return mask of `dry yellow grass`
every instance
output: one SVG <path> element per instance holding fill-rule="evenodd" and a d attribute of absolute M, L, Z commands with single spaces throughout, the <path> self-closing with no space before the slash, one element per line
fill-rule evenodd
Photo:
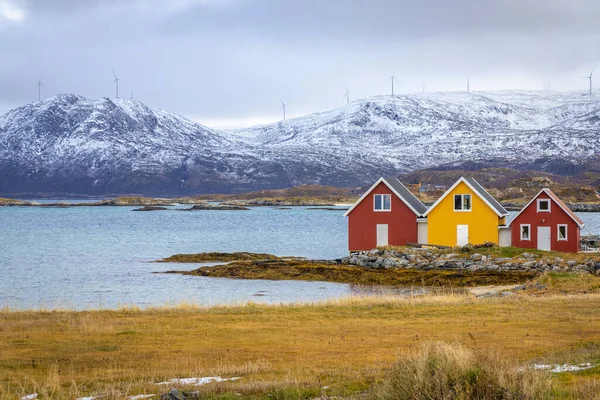
<path fill-rule="evenodd" d="M 427 341 L 457 342 L 468 348 L 496 351 L 523 364 L 553 357 L 569 363 L 569 353 L 600 341 L 599 294 L 589 294 L 478 300 L 465 295 L 452 294 L 415 298 L 384 297 L 380 298 L 352 298 L 316 304 L 271 306 L 252 304 L 205 308 L 192 305 L 142 310 L 134 308 L 78 312 L 68 311 L 0 311 L 0 399 L 9 399 L 35 392 L 46 398 L 74 398 L 78 396 L 103 394 L 110 399 L 145 393 L 159 393 L 168 390 L 155 384 L 175 377 L 240 376 L 242 380 L 204 386 L 199 390 L 216 398 L 235 398 L 235 392 L 250 397 L 291 398 L 316 397 L 322 392 L 346 396 L 367 390 L 384 377 L 395 360 Z M 598 376 L 591 372 L 584 377 L 557 380 L 557 392 L 565 399 L 576 390 L 589 391 Z M 578 358 L 597 357 L 592 362 L 600 361 L 600 351 L 579 352 Z"/>
<path fill-rule="evenodd" d="M 512 399 L 535 400 L 551 397 L 551 377 L 548 372 L 530 367 L 524 367 L 512 360 L 489 351 L 468 348 L 460 343 L 436 342 L 428 342 L 419 347 L 417 351 L 402 358 L 395 364 L 383 383 L 374 388 L 372 398 L 380 400 L 410 399 L 415 400 L 446 399 L 475 399 L 498 400 Z"/>

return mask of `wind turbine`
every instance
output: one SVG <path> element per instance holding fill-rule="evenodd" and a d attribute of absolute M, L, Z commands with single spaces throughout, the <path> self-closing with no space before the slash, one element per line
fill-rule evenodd
<path fill-rule="evenodd" d="M 589 95 L 592 96 L 592 77 L 595 69 L 593 69 L 589 76 L 584 77 L 584 79 L 589 79 Z"/>
<path fill-rule="evenodd" d="M 395 73 L 393 73 L 393 75 L 389 78 L 387 78 L 391 80 L 391 84 L 392 96 L 394 96 L 394 81 L 398 81 L 395 77 Z"/>
<path fill-rule="evenodd" d="M 280 111 L 284 110 L 283 111 L 283 120 L 287 119 L 286 118 L 286 104 L 282 101 L 284 100 L 280 99 L 281 101 L 282 107 L 281 105 Z"/>
<path fill-rule="evenodd" d="M 346 86 L 346 91 L 344 95 L 345 99 L 346 97 L 347 103 L 348 105 L 349 103 L 350 93 L 347 87 Z"/>
<path fill-rule="evenodd" d="M 116 98 L 119 98 L 119 81 L 122 80 L 117 77 L 115 72 L 113 68 L 113 74 L 114 78 L 115 78 L 113 83 L 116 84 Z"/>
<path fill-rule="evenodd" d="M 471 78 L 467 77 L 467 92 L 470 92 L 470 79 Z"/>
<path fill-rule="evenodd" d="M 38 102 L 41 101 L 41 88 L 43 85 L 40 76 L 38 83 L 33 87 L 37 87 L 38 89 Z"/>

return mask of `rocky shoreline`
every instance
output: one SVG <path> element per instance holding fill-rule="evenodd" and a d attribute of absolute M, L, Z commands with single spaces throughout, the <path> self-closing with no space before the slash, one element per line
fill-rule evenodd
<path fill-rule="evenodd" d="M 280 199 L 276 198 L 272 199 L 258 198 L 259 199 L 236 200 L 228 200 L 223 202 L 222 204 L 230 206 L 253 207 L 261 207 L 265 206 L 270 207 L 319 207 L 323 206 L 328 207 L 333 207 L 336 205 L 327 201 L 295 199 Z"/>
<path fill-rule="evenodd" d="M 51 203 L 41 203 L 34 201 L 29 201 L 5 198 L 0 198 L 0 206 L 64 208 L 71 207 L 110 206 L 163 207 L 185 204 L 201 206 L 192 209 L 215 209 L 209 200 L 191 197 L 173 198 L 151 198 L 134 196 L 132 197 L 119 197 L 111 199 L 76 203 L 61 202 Z M 279 207 L 283 208 L 296 207 L 327 207 L 325 208 L 315 208 L 321 210 L 341 210 L 345 209 L 329 201 L 322 201 L 314 199 L 290 198 L 257 198 L 253 199 L 221 200 L 219 209 L 246 209 L 250 207 Z M 569 208 L 575 212 L 600 212 L 600 203 L 568 203 Z M 508 211 L 520 211 L 524 205 L 515 203 L 502 203 Z M 150 209 L 137 210 L 138 211 L 154 211 Z"/>
<path fill-rule="evenodd" d="M 116 198 L 88 202 L 72 203 L 67 202 L 45 203 L 41 203 L 33 201 L 27 201 L 14 199 L 0 198 L 0 206 L 27 207 L 65 208 L 74 207 L 102 207 L 111 206 L 124 207 L 128 206 L 143 207 L 163 207 L 172 206 L 180 204 L 201 205 L 206 204 L 206 201 L 192 198 L 157 198 L 135 197 L 120 197 Z"/>
<path fill-rule="evenodd" d="M 157 198 L 135 197 L 121 197 L 112 199 L 75 203 L 64 202 L 46 203 L 4 198 L 0 198 L 0 206 L 15 207 L 33 207 L 56 208 L 85 207 L 112 206 L 126 206 L 143 207 L 134 211 L 148 211 L 165 210 L 166 207 L 184 204 L 194 205 L 193 207 L 185 210 L 248 210 L 248 207 L 278 207 L 282 208 L 297 207 L 329 207 L 330 211 L 335 205 L 328 201 L 308 200 L 296 198 L 294 199 L 265 199 L 231 200 L 223 201 L 218 204 L 205 199 L 187 198 Z M 335 208 L 335 210 L 343 210 L 343 208 Z"/>
<path fill-rule="evenodd" d="M 481 254 L 469 247 L 459 251 L 450 253 L 421 248 L 403 248 L 399 250 L 374 249 L 365 254 L 353 254 L 340 260 L 341 264 L 358 266 L 377 269 L 390 269 L 395 268 L 428 270 L 494 271 L 505 272 L 509 271 L 558 272 L 589 273 L 600 276 L 600 257 L 579 257 L 575 259 L 566 260 L 558 256 L 533 254 L 525 252 L 515 257 L 503 257 L 487 254 Z"/>

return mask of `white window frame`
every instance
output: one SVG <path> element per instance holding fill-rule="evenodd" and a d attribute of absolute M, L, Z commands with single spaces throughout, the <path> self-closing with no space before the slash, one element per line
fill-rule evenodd
<path fill-rule="evenodd" d="M 521 224 L 520 227 L 520 240 L 523 241 L 531 241 L 531 225 L 529 224 Z M 528 234 L 529 232 L 528 238 L 524 238 L 523 233 L 523 229 L 524 227 L 528 227 Z"/>
<path fill-rule="evenodd" d="M 544 212 L 550 213 L 551 211 L 551 203 L 550 199 L 538 199 L 537 202 L 537 213 Z M 541 210 L 540 207 L 540 203 L 542 202 L 547 202 L 548 204 L 548 209 L 546 210 Z"/>
<path fill-rule="evenodd" d="M 391 194 L 374 194 L 373 199 L 373 208 L 374 212 L 391 212 L 392 207 Z M 385 202 L 383 196 L 388 196 L 389 198 L 389 202 L 390 208 L 388 209 L 377 209 L 376 206 L 376 197 L 378 196 L 382 196 L 382 200 L 381 201 L 382 207 L 384 206 Z"/>
<path fill-rule="evenodd" d="M 557 240 L 560 241 L 568 241 L 568 225 L 566 224 L 557 224 Z M 563 227 L 565 228 L 565 237 L 563 238 L 560 237 L 560 228 Z"/>
<path fill-rule="evenodd" d="M 470 194 L 454 194 L 453 198 L 453 206 L 454 212 L 472 212 L 473 205 L 472 202 L 473 196 Z M 470 209 L 466 210 L 467 209 L 457 209 L 455 208 L 456 202 L 456 196 L 461 196 L 461 208 L 464 204 L 464 196 L 469 196 L 470 198 Z"/>

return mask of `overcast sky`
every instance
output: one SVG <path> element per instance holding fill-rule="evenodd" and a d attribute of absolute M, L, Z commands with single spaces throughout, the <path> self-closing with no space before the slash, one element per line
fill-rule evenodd
<path fill-rule="evenodd" d="M 600 0 L 163 0 L 0 0 L 0 113 L 37 99 L 36 83 L 40 75 L 43 83 L 42 98 L 62 93 L 73 93 L 92 98 L 115 97 L 112 73 L 113 67 L 121 81 L 120 90 L 123 97 L 133 95 L 148 105 L 173 111 L 214 127 L 247 125 L 279 119 L 280 97 L 287 103 L 288 117 L 343 106 L 346 85 L 354 98 L 390 93 L 390 81 L 386 78 L 396 73 L 396 93 L 421 92 L 423 85 L 427 91 L 464 90 L 469 75 L 473 90 L 543 89 L 545 80 L 555 90 L 585 90 L 588 83 L 584 78 L 600 61 Z"/>

